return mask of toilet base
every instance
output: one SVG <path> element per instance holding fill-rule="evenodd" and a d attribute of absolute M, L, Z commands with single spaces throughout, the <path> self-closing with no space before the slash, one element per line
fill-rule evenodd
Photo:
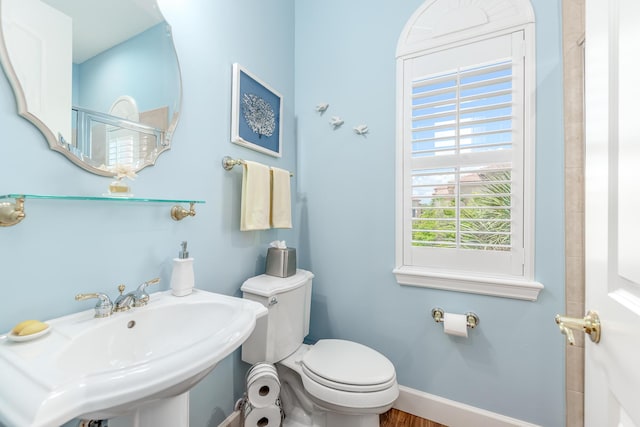
<path fill-rule="evenodd" d="M 294 371 L 278 363 L 276 365 L 281 383 L 281 390 L 280 397 L 283 407 L 285 418 L 282 424 L 283 427 L 379 427 L 379 413 L 352 414 L 346 414 L 334 412 L 321 407 L 312 400 L 305 391 L 301 380 L 298 374 Z"/>
<path fill-rule="evenodd" d="M 324 413 L 325 417 L 316 417 L 316 423 L 309 419 L 300 420 L 295 417 L 288 417 L 282 422 L 282 427 L 364 427 L 379 427 L 379 415 L 370 415 L 362 416 L 344 415 L 332 413 Z"/>
<path fill-rule="evenodd" d="M 327 413 L 327 427 L 332 426 L 366 427 L 379 427 L 379 414 L 370 414 L 354 416 L 355 415 L 346 415 L 335 413 Z"/>

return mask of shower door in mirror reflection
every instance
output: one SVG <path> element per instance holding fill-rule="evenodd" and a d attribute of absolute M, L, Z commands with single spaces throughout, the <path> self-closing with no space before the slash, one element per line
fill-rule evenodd
<path fill-rule="evenodd" d="M 11 66 L 15 74 L 7 73 L 13 87 L 22 89 L 22 96 L 17 96 L 18 107 L 42 130 L 49 129 L 58 141 L 71 141 L 71 122 L 70 118 L 72 86 L 72 21 L 68 16 L 49 6 L 38 1 L 20 1 L 2 1 L 1 6 L 2 27 L 5 43 L 3 55 L 12 59 Z"/>

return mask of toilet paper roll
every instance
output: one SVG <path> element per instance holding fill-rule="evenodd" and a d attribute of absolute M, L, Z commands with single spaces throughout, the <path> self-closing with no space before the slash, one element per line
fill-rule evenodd
<path fill-rule="evenodd" d="M 444 313 L 444 331 L 446 334 L 458 336 L 468 338 L 467 318 L 465 314 L 458 314 Z"/>
<path fill-rule="evenodd" d="M 268 372 L 277 377 L 277 370 L 274 365 L 266 362 L 262 362 L 256 364 L 251 367 L 247 374 L 247 384 L 251 382 L 252 379 L 256 377 L 264 374 Z"/>
<path fill-rule="evenodd" d="M 274 405 L 279 397 L 280 389 L 280 383 L 277 376 L 270 372 L 265 372 L 260 375 L 257 375 L 250 379 L 247 385 L 247 398 L 251 405 L 256 408 L 261 408 Z"/>
<path fill-rule="evenodd" d="M 244 413 L 244 427 L 279 427 L 281 424 L 281 418 L 280 407 L 275 405 L 271 405 L 263 408 L 255 408 L 251 407 Z"/>

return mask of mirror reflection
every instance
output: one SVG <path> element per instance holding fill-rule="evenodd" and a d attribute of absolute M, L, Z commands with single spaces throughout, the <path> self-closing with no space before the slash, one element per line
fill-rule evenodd
<path fill-rule="evenodd" d="M 115 169 L 125 166 L 137 171 L 155 162 L 158 155 L 170 147 L 171 137 L 178 120 L 181 94 L 180 72 L 169 25 L 161 15 L 155 0 L 0 0 L 0 58 L 16 95 L 20 114 L 34 123 L 45 135 L 51 148 L 64 154 L 76 164 L 96 174 L 112 176 Z"/>

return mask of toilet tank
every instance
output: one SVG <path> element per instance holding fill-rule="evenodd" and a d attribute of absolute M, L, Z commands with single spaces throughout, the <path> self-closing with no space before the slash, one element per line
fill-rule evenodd
<path fill-rule="evenodd" d="M 242 286 L 243 298 L 259 302 L 268 309 L 268 314 L 258 319 L 253 334 L 242 344 L 242 360 L 252 364 L 265 361 L 275 363 L 285 358 L 294 352 L 302 343 L 304 338 L 309 332 L 312 280 L 313 274 L 307 271 L 298 269 L 295 275 L 286 278 L 264 275 L 253 277 L 245 281 Z"/>

